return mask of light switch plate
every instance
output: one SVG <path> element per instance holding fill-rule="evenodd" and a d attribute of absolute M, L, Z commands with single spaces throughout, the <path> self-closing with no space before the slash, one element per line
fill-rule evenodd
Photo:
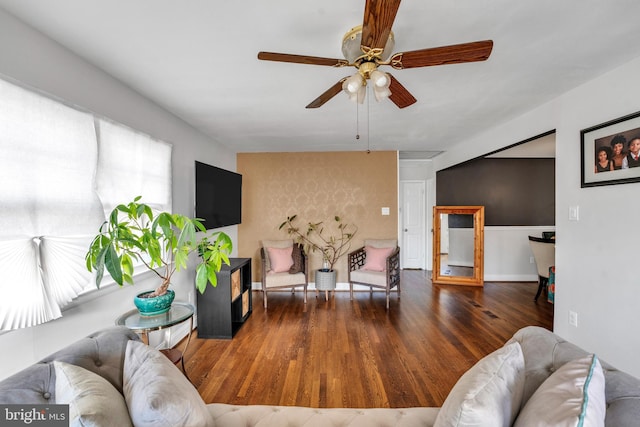
<path fill-rule="evenodd" d="M 388 207 L 382 207 L 381 211 L 382 215 L 390 215 L 390 208 Z"/>
<path fill-rule="evenodd" d="M 570 206 L 569 209 L 569 221 L 578 221 L 579 219 L 579 206 Z"/>

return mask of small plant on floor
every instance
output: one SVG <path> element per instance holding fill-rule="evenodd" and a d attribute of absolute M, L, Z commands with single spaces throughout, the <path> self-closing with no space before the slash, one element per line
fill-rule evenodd
<path fill-rule="evenodd" d="M 199 239 L 195 236 L 197 232 L 206 232 L 205 228 L 199 220 L 190 218 L 183 215 L 164 212 L 155 215 L 149 205 L 139 202 L 142 197 L 138 196 L 127 205 L 123 204 L 117 206 L 100 228 L 99 233 L 92 242 L 86 257 L 86 266 L 89 271 L 96 270 L 96 286 L 100 287 L 105 268 L 116 283 L 123 287 L 124 282 L 133 284 L 134 260 L 141 262 L 145 267 L 156 274 L 161 282 L 154 292 L 145 296 L 150 297 L 164 295 L 169 287 L 173 273 L 187 267 L 187 260 L 191 252 L 198 251 L 200 261 L 196 269 L 196 286 L 202 294 L 205 290 L 208 282 L 216 287 L 217 281 L 216 273 L 220 271 L 223 262 L 229 265 L 229 256 L 232 250 L 231 238 L 223 232 L 214 232 Z"/>
<path fill-rule="evenodd" d="M 357 231 L 356 225 L 346 223 L 338 216 L 333 217 L 336 223 L 334 227 L 337 231 L 336 235 L 329 235 L 328 230 L 325 234 L 325 226 L 323 222 L 319 222 L 315 223 L 309 222 L 304 230 L 294 224 L 298 215 L 294 215 L 287 218 L 279 227 L 279 229 L 285 229 L 288 235 L 292 236 L 296 242 L 302 245 L 307 253 L 318 251 L 322 254 L 323 260 L 323 269 L 332 271 L 339 258 L 347 254 L 350 248 L 350 244 L 354 237 Z"/>

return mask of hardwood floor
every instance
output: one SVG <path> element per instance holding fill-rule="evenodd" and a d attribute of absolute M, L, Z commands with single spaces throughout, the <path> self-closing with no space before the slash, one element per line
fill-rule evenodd
<path fill-rule="evenodd" d="M 440 406 L 459 377 L 481 358 L 503 345 L 520 328 L 532 324 L 552 329 L 553 306 L 542 299 L 536 304 L 533 300 L 538 283 L 486 283 L 484 288 L 432 285 L 426 271 L 404 270 L 402 274 L 401 300 L 392 292 L 390 310 L 385 310 L 385 292 L 356 292 L 354 301 L 350 301 L 348 292 L 338 292 L 326 302 L 322 292 L 316 299 L 315 292 L 309 292 L 309 302 L 304 306 L 301 292 L 270 293 L 268 311 L 263 310 L 260 291 L 254 291 L 253 314 L 232 340 L 201 339 L 193 337 L 186 356 L 186 368 L 190 378 L 205 401 L 238 404 L 294 405 L 317 407 L 389 407 Z"/>

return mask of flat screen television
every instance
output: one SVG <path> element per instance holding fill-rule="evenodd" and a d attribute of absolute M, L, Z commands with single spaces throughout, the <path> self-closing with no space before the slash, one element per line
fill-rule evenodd
<path fill-rule="evenodd" d="M 242 175 L 237 173 L 209 165 L 195 160 L 195 217 L 203 220 L 203 225 L 208 229 L 212 229 L 241 223 L 241 209 Z"/>

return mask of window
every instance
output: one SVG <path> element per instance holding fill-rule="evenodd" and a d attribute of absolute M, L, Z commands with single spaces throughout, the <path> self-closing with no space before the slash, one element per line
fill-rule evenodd
<path fill-rule="evenodd" d="M 144 201 L 160 210 L 171 210 L 171 145 L 89 113 L 77 110 L 47 97 L 0 79 L 0 261 L 0 320 L 0 329 L 4 330 L 35 325 L 61 316 L 61 309 L 83 290 L 94 286 L 91 275 L 84 266 L 84 256 L 91 240 L 101 224 L 116 204 L 128 201 L 141 194 Z"/>

